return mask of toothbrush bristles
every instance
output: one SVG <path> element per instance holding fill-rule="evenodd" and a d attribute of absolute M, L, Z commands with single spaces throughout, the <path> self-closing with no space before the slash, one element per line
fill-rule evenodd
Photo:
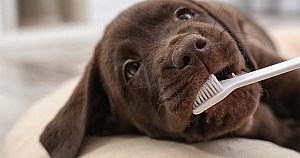
<path fill-rule="evenodd" d="M 223 87 L 217 79 L 214 74 L 213 74 L 209 76 L 209 78 L 203 85 L 200 89 L 197 95 L 194 108 L 197 107 L 207 100 L 209 99 L 223 90 Z M 233 73 L 232 75 L 234 75 Z"/>

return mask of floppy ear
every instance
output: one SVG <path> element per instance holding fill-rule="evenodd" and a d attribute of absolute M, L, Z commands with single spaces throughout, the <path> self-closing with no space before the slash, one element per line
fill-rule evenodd
<path fill-rule="evenodd" d="M 56 116 L 47 126 L 39 139 L 48 152 L 51 157 L 60 158 L 68 158 L 75 157 L 81 145 L 83 138 L 86 133 L 88 128 L 92 128 L 92 127 L 96 121 L 100 125 L 105 123 L 105 118 L 110 114 L 110 110 L 109 101 L 107 96 L 101 83 L 100 74 L 99 68 L 97 62 L 96 55 L 92 59 L 88 65 L 86 69 L 83 77 L 77 86 L 69 100 Z"/>
<path fill-rule="evenodd" d="M 256 57 L 252 56 L 257 53 L 252 51 L 257 51 L 265 50 L 267 47 L 272 49 L 266 51 L 275 51 L 276 49 L 272 41 L 266 33 L 261 27 L 256 24 L 253 19 L 238 9 L 232 6 L 226 4 L 213 2 L 192 2 L 205 10 L 208 14 L 216 20 L 216 22 L 220 23 L 239 44 L 240 49 L 244 55 L 247 66 L 252 70 L 258 69 L 257 68 L 256 60 L 255 62 Z M 253 49 L 258 48 L 259 49 Z"/>

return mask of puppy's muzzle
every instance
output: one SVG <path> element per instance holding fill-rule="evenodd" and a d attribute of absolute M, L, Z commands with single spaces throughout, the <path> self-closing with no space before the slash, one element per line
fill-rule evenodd
<path fill-rule="evenodd" d="M 187 36 L 181 41 L 172 54 L 172 61 L 174 66 L 179 69 L 185 69 L 183 68 L 196 64 L 193 62 L 197 62 L 196 58 L 198 58 L 198 55 L 201 54 L 207 54 L 206 52 L 207 45 L 207 41 L 203 36 L 196 34 L 192 34 Z"/>

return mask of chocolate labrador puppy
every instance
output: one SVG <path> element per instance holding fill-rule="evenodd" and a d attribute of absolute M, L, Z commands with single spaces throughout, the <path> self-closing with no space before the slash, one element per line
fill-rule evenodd
<path fill-rule="evenodd" d="M 89 63 L 81 80 L 69 100 L 47 127 L 41 137 L 41 142 L 52 157 L 58 157 L 67 158 L 76 156 L 85 135 L 104 135 L 137 133 L 160 139 L 171 139 L 179 141 L 194 142 L 206 141 L 228 135 L 262 139 L 271 141 L 285 147 L 300 151 L 300 72 L 296 71 L 258 83 L 240 88 L 233 92 L 225 99 L 200 115 L 193 115 L 192 111 L 197 93 L 210 74 L 216 74 L 219 80 L 231 78 L 231 73 L 242 74 L 280 62 L 285 61 L 276 54 L 276 49 L 268 35 L 249 17 L 237 9 L 227 5 L 209 2 L 200 2 L 189 0 L 149 0 L 138 4 L 123 12 L 108 26 L 101 40 L 96 47 L 94 56 Z"/>

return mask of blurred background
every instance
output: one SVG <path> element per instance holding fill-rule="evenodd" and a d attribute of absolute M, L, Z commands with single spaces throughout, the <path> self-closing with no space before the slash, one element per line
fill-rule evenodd
<path fill-rule="evenodd" d="M 139 1 L 137 0 L 0 0 L 0 148 L 6 134 L 20 115 L 36 101 L 48 93 L 65 80 L 80 74 L 92 53 L 95 45 L 101 37 L 101 33 L 110 20 L 118 14 L 123 9 Z M 223 3 L 231 3 L 241 8 L 256 18 L 262 25 L 268 29 L 272 29 L 278 27 L 300 27 L 300 0 L 222 0 Z"/>

